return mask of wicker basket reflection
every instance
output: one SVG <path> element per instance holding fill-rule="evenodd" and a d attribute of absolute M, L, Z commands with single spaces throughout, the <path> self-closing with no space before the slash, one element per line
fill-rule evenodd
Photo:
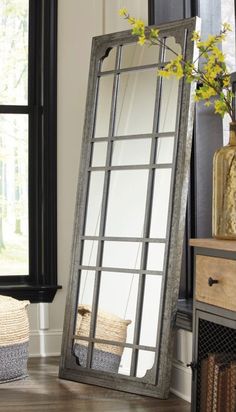
<path fill-rule="evenodd" d="M 117 316 L 107 312 L 99 310 L 97 316 L 95 338 L 100 339 L 125 343 L 127 334 L 127 328 L 131 321 L 129 320 L 125 320 Z M 124 348 L 120 346 L 111 345 L 106 343 L 95 343 L 94 345 L 91 368 L 111 372 L 118 372 L 121 358 Z M 89 305 L 79 305 L 76 328 L 76 336 L 89 337 L 92 310 Z M 75 339 L 74 352 L 81 366 L 86 367 L 88 342 L 83 340 Z"/>

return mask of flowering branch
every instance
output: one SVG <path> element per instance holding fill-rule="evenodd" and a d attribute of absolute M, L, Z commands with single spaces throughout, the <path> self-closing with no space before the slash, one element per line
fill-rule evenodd
<path fill-rule="evenodd" d="M 147 44 L 150 46 L 162 46 L 171 51 L 176 57 L 166 64 L 163 68 L 158 70 L 157 75 L 167 78 L 174 76 L 179 79 L 184 77 L 188 83 L 195 82 L 201 86 L 195 92 L 195 101 L 205 101 L 206 106 L 214 106 L 215 113 L 219 114 L 223 117 L 227 112 L 230 116 L 234 121 L 232 103 L 233 95 L 230 82 L 230 74 L 225 62 L 225 56 L 220 49 L 219 46 L 226 38 L 228 31 L 232 31 L 229 23 L 224 23 L 219 34 L 215 35 L 209 35 L 206 41 L 202 41 L 198 32 L 193 32 L 192 39 L 195 43 L 199 51 L 199 56 L 193 63 L 185 59 L 181 54 L 177 54 L 171 47 L 167 46 L 159 36 L 159 29 L 146 27 L 143 21 L 130 16 L 126 8 L 124 8 L 119 11 L 120 16 L 124 17 L 132 27 L 132 34 L 138 37 L 138 44 L 142 45 Z M 201 66 L 195 66 L 201 57 Z"/>

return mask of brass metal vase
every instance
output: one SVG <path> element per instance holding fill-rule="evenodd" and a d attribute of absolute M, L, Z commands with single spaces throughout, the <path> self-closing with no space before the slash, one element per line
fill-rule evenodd
<path fill-rule="evenodd" d="M 212 223 L 213 237 L 219 239 L 236 239 L 236 122 L 232 122 L 230 125 L 230 136 L 229 143 L 215 152 L 213 163 L 213 192 L 212 215 Z"/>

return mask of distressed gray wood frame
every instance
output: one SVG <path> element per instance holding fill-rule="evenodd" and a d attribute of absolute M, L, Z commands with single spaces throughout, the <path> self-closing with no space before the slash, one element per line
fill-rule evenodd
<path fill-rule="evenodd" d="M 146 135 L 118 136 L 114 137 L 115 102 L 118 86 L 118 73 L 128 70 L 119 68 L 121 46 L 134 42 L 134 38 L 129 31 L 125 31 L 93 38 L 82 149 L 77 195 L 70 274 L 66 306 L 59 377 L 65 379 L 161 398 L 167 398 L 169 392 L 174 334 L 174 329 L 177 307 L 180 277 L 181 261 L 188 187 L 194 109 L 193 96 L 194 84 L 188 84 L 182 80 L 179 83 L 177 119 L 174 135 L 175 139 L 174 159 L 172 164 L 159 165 L 155 164 L 155 151 L 158 138 L 163 137 L 173 136 L 173 133 L 157 133 L 158 127 L 161 83 L 161 79 L 157 78 L 157 89 L 153 133 Z M 101 271 L 107 271 L 127 273 L 136 273 L 139 277 L 138 300 L 135 323 L 134 339 L 132 344 L 122 344 L 118 342 L 95 339 L 96 317 L 98 303 Z M 110 170 L 127 170 L 148 169 L 149 173 L 143 238 L 104 237 Z M 87 368 L 83 368 L 79 366 L 73 353 L 73 344 L 78 302 L 78 292 L 80 284 L 80 273 L 82 269 L 94 270 L 96 275 L 93 299 L 93 310 L 89 337 L 79 337 L 88 342 Z M 152 189 L 155 170 L 161 167 L 172 169 L 170 202 L 168 216 L 167 237 L 164 239 L 149 239 L 150 214 L 153 194 Z M 156 347 L 139 345 L 140 328 L 145 280 L 145 274 L 163 275 L 159 319 L 157 329 L 157 338 Z M 104 372 L 91 369 L 91 361 L 94 342 L 107 343 L 132 348 L 131 372 L 129 376 Z M 150 164 L 143 166 L 138 165 L 126 166 L 111 166 L 112 142 L 116 140 L 134 139 L 150 137 L 152 143 Z M 141 242 L 142 248 L 140 269 L 135 270 L 131 269 L 108 268 L 102 266 L 103 242 L 108 241 L 115 241 Z M 84 231 L 86 212 L 86 206 L 90 171 L 101 170 L 105 172 L 100 228 L 98 236 L 85 236 Z M 98 78 L 111 73 L 114 75 L 113 93 L 109 132 L 108 137 L 97 138 L 93 137 Z M 192 32 L 199 29 L 199 18 L 192 18 L 179 21 L 159 26 L 161 38 L 174 37 L 176 42 L 180 44 L 184 55 L 189 61 L 196 59 L 196 51 L 191 40 Z M 153 242 L 166 243 L 163 272 L 146 270 L 147 249 L 149 241 Z M 137 357 L 139 349 L 155 351 L 155 361 L 152 369 L 148 370 L 143 379 L 135 376 L 137 365 Z M 92 150 L 92 143 L 96 141 L 107 141 L 108 147 L 105 167 L 91 167 L 90 162 Z M 84 240 L 98 240 L 97 262 L 95 267 L 85 266 L 81 264 Z M 114 70 L 107 72 L 100 72 L 101 61 L 107 54 L 107 50 L 117 46 L 116 66 Z M 148 67 L 161 67 L 163 63 L 153 65 L 129 68 L 129 71 L 146 69 Z M 163 49 L 160 48 L 160 62 L 163 62 Z"/>

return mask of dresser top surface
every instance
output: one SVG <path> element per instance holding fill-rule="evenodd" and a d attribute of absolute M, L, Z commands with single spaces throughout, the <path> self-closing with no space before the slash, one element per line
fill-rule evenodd
<path fill-rule="evenodd" d="M 220 250 L 236 252 L 236 240 L 221 240 L 210 238 L 199 239 L 201 238 L 197 239 L 190 239 L 189 244 L 191 245 L 190 246 L 206 248 L 211 249 L 216 249 Z"/>

